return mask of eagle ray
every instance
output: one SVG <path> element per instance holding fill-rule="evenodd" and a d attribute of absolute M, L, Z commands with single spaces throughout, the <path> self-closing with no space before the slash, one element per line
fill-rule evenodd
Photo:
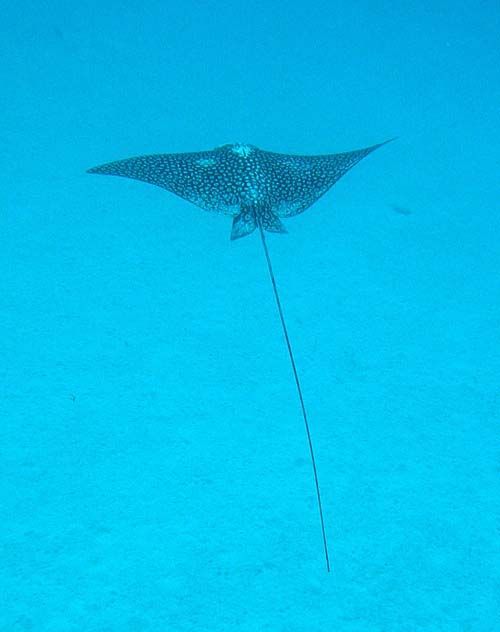
<path fill-rule="evenodd" d="M 307 411 L 268 248 L 265 232 L 287 233 L 281 220 L 302 213 L 331 188 L 340 178 L 363 158 L 391 140 L 362 149 L 343 153 L 320 155 L 291 155 L 264 151 L 252 145 L 238 143 L 224 145 L 213 150 L 197 152 L 147 155 L 120 160 L 89 169 L 87 173 L 120 176 L 146 182 L 163 188 L 206 210 L 233 216 L 231 239 L 235 240 L 251 234 L 258 228 L 298 394 L 309 447 L 314 479 L 326 567 L 330 572 L 330 560 L 317 467 Z"/>

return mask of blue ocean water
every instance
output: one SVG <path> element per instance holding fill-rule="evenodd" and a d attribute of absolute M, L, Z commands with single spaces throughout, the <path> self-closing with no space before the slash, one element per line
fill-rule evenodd
<path fill-rule="evenodd" d="M 3 7 L 1 24 L 0 247 L 0 632 L 325 632 L 495 632 L 499 630 L 498 447 L 500 400 L 500 227 L 499 198 L 500 8 L 497 2 L 277 2 L 149 1 L 75 2 L 22 0 Z M 201 150 L 238 140 L 283 153 L 331 153 L 364 147 L 394 136 L 400 138 L 362 161 L 309 210 L 287 222 L 288 235 L 269 235 L 268 240 L 309 412 L 323 497 L 333 572 L 326 574 L 307 443 L 292 375 L 258 234 L 230 243 L 228 217 L 206 213 L 160 189 L 129 180 L 90 177 L 87 167 L 139 154 Z"/>

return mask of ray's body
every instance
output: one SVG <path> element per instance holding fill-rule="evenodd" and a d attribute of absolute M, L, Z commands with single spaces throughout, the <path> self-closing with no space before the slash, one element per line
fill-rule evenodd
<path fill-rule="evenodd" d="M 228 215 L 233 218 L 231 236 L 233 240 L 249 235 L 255 230 L 259 231 L 299 398 L 312 464 L 325 558 L 326 568 L 330 571 L 330 563 L 319 481 L 310 428 L 298 373 L 266 241 L 265 232 L 286 233 L 282 219 L 291 217 L 304 211 L 320 197 L 343 175 L 364 157 L 385 143 L 381 143 L 364 149 L 344 153 L 316 156 L 289 155 L 263 151 L 252 145 L 238 144 L 225 145 L 210 151 L 170 154 L 147 155 L 121 160 L 90 169 L 89 173 L 120 176 L 143 181 L 166 189 L 206 210 Z"/>

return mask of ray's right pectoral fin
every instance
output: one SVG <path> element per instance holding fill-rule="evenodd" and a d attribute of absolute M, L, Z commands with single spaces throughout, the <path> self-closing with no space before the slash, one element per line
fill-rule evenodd
<path fill-rule="evenodd" d="M 257 226 L 255 213 L 250 210 L 242 210 L 239 214 L 234 217 L 233 220 L 231 235 L 231 240 L 239 239 L 250 234 L 255 230 Z"/>

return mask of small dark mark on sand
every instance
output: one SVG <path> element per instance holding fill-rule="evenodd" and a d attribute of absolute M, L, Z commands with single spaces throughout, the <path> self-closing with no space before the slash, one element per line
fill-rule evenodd
<path fill-rule="evenodd" d="M 412 214 L 411 210 L 405 207 L 403 207 L 399 205 L 393 204 L 389 204 L 390 208 L 396 213 L 407 216 Z"/>

